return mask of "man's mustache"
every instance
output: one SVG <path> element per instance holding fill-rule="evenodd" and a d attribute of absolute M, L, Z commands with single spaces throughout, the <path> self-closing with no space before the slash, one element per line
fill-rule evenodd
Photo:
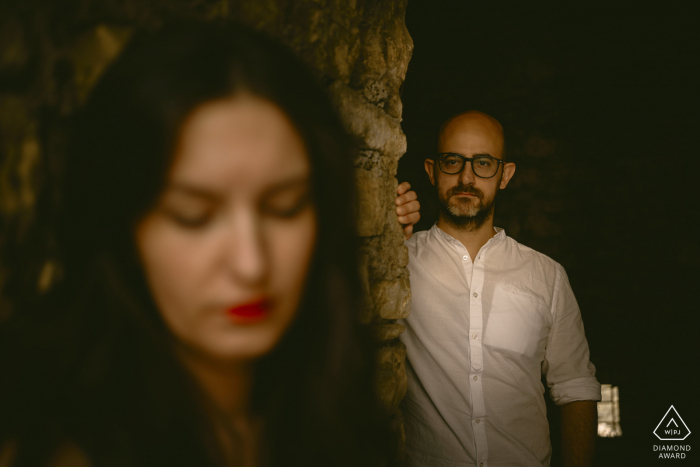
<path fill-rule="evenodd" d="M 482 200 L 483 196 L 483 192 L 472 185 L 457 185 L 450 190 L 450 196 L 454 196 L 454 195 L 463 193 L 466 194 L 470 194 L 475 196 Z"/>

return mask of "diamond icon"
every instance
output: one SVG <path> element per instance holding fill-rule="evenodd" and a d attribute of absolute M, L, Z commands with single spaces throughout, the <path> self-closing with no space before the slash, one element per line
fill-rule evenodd
<path fill-rule="evenodd" d="M 672 404 L 671 406 L 653 432 L 660 440 L 683 440 L 689 436 L 690 431 L 685 423 L 682 419 Z"/>

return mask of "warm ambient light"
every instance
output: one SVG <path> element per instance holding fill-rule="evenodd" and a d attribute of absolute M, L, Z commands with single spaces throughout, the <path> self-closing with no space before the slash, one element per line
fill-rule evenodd
<path fill-rule="evenodd" d="M 622 431 L 620 425 L 619 400 L 619 394 L 618 387 L 607 384 L 602 384 L 601 389 L 602 401 L 597 403 L 598 417 L 598 437 L 618 437 L 622 436 Z"/>

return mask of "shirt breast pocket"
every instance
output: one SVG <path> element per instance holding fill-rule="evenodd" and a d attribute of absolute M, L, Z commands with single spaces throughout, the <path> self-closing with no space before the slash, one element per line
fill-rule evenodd
<path fill-rule="evenodd" d="M 484 344 L 496 348 L 514 352 L 532 357 L 544 350 L 550 326 L 549 309 L 541 298 L 513 287 L 504 286 L 496 289 L 486 321 L 486 326 L 484 334 Z"/>

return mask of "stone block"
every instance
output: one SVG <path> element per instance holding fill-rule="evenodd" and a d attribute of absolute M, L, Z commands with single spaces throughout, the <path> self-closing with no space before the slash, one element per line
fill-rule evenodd
<path fill-rule="evenodd" d="M 388 206 L 382 195 L 384 188 L 385 182 L 373 172 L 361 169 L 355 169 L 355 179 L 357 190 L 357 234 L 362 237 L 378 236 L 384 232 L 386 214 Z"/>
<path fill-rule="evenodd" d="M 405 325 L 397 323 L 388 323 L 384 324 L 374 324 L 370 326 L 371 335 L 375 341 L 383 342 L 393 340 L 399 337 L 399 336 L 405 329 Z"/>
<path fill-rule="evenodd" d="M 0 69 L 4 73 L 21 70 L 25 65 L 29 59 L 29 50 L 26 39 L 24 29 L 20 21 L 13 15 L 9 15 L 0 20 Z"/>
<path fill-rule="evenodd" d="M 400 459 L 403 458 L 403 454 L 405 449 L 405 443 L 406 439 L 404 425 L 404 419 L 401 410 L 397 409 L 392 418 L 391 424 L 392 430 L 395 436 L 395 441 L 394 452 L 396 457 Z"/>
<path fill-rule="evenodd" d="M 358 272 L 362 293 L 362 305 L 359 318 L 361 324 L 369 324 L 372 320 L 374 307 L 371 298 L 369 280 L 369 254 L 361 252 L 358 257 Z"/>
<path fill-rule="evenodd" d="M 396 225 L 392 227 L 388 225 L 385 229 L 385 236 L 368 238 L 363 240 L 363 250 L 368 256 L 368 277 L 373 281 L 383 280 L 387 281 L 394 280 L 407 274 L 408 254 L 407 248 L 403 244 L 403 233 L 395 218 Z M 394 228 L 396 229 L 396 235 L 387 235 L 391 232 L 393 234 Z"/>
<path fill-rule="evenodd" d="M 368 102 L 360 92 L 349 88 L 341 82 L 335 82 L 328 89 L 330 97 L 341 115 L 347 131 L 358 137 L 362 145 L 361 149 L 379 150 L 384 156 L 397 161 L 406 152 L 406 138 L 402 132 L 398 119 L 391 117 L 380 108 Z"/>
<path fill-rule="evenodd" d="M 373 303 L 375 316 L 385 319 L 401 319 L 407 317 L 410 312 L 410 302 L 411 298 L 410 287 L 407 277 L 402 277 L 391 281 L 379 281 L 370 283 L 371 298 Z"/>
<path fill-rule="evenodd" d="M 77 38 L 74 44 L 67 51 L 67 57 L 73 66 L 74 78 L 78 102 L 84 102 L 92 88 L 108 65 L 119 53 L 125 45 L 133 32 L 133 28 L 125 27 L 117 27 L 100 24 L 90 31 Z"/>
<path fill-rule="evenodd" d="M 387 413 L 394 413 L 398 408 L 400 402 L 405 395 L 407 388 L 407 380 L 405 364 L 406 350 L 405 345 L 398 340 L 390 345 L 379 348 L 377 354 L 377 377 L 376 386 L 379 399 L 383 407 Z"/>

